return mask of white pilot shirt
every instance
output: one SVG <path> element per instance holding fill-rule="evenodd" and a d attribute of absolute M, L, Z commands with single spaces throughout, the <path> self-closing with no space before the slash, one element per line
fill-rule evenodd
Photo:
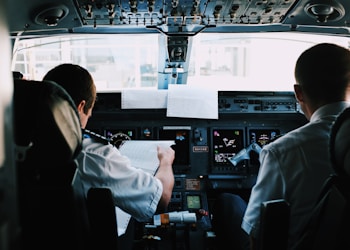
<path fill-rule="evenodd" d="M 263 147 L 260 156 L 260 160 L 261 164 L 256 183 L 252 189 L 250 198 L 242 223 L 243 230 L 257 238 L 258 234 L 261 203 L 265 201 L 284 198 L 291 204 L 291 212 L 289 234 L 289 249 L 293 249 L 293 245 L 300 237 L 301 232 L 311 215 L 314 206 L 321 192 L 321 188 L 329 175 L 333 172 L 330 160 L 329 149 L 330 129 L 338 114 L 347 107 L 350 103 L 344 102 L 338 102 L 323 106 L 314 112 L 309 123 L 286 134 L 275 141 Z"/>
<path fill-rule="evenodd" d="M 132 216 L 138 221 L 148 221 L 153 218 L 155 212 L 163 190 L 163 187 L 159 179 L 144 171 L 133 167 L 129 159 L 121 154 L 117 148 L 110 144 L 106 145 L 102 143 L 98 142 L 91 138 L 85 138 L 83 141 L 83 148 L 77 159 L 78 161 L 78 168 L 85 193 L 86 195 L 90 187 L 107 187 L 111 189 L 116 206 Z"/>

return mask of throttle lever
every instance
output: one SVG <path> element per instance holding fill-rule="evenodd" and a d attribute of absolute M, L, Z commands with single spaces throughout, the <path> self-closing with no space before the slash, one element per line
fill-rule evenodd
<path fill-rule="evenodd" d="M 228 159 L 234 166 L 238 166 L 237 165 L 240 161 L 250 159 L 249 153 L 252 151 L 254 151 L 259 154 L 261 154 L 260 153 L 262 149 L 260 145 L 255 142 L 251 144 L 248 147 L 244 148 L 235 155 L 234 157 Z"/>

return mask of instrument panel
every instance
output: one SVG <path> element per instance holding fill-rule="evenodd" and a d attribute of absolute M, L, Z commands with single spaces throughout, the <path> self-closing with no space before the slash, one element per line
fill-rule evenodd
<path fill-rule="evenodd" d="M 228 175 L 235 174 L 246 175 L 251 173 L 250 169 L 256 167 L 258 163 L 256 151 L 250 152 L 249 159 L 242 160 L 235 166 L 228 160 L 255 141 L 261 148 L 273 140 L 306 122 L 293 93 L 260 93 L 220 92 L 218 100 L 219 119 L 207 119 L 166 117 L 166 109 L 121 109 L 121 93 L 98 93 L 98 101 L 94 108 L 93 115 L 88 124 L 87 128 L 108 138 L 113 138 L 119 140 L 175 140 L 176 158 L 174 164 L 174 171 L 178 174 L 187 174 L 202 175 L 221 174 Z"/>
<path fill-rule="evenodd" d="M 175 159 L 173 167 L 176 180 L 174 190 L 174 201 L 171 205 L 173 210 L 191 209 L 187 201 L 188 194 L 201 196 L 199 204 L 203 201 L 202 192 L 226 190 L 248 190 L 254 185 L 259 167 L 258 152 L 257 148 L 260 148 L 291 130 L 296 128 L 306 123 L 306 119 L 302 113 L 293 93 L 289 92 L 224 92 L 218 92 L 218 105 L 219 119 L 180 118 L 166 117 L 166 109 L 122 109 L 121 102 L 121 93 L 100 93 L 87 127 L 88 129 L 107 137 L 120 137 L 120 140 L 126 139 L 135 140 L 172 140 L 176 141 L 175 150 Z M 232 159 L 239 154 L 241 155 L 236 164 L 232 164 Z M 246 155 L 240 152 L 246 148 Z M 253 143 L 257 147 L 250 147 Z"/>

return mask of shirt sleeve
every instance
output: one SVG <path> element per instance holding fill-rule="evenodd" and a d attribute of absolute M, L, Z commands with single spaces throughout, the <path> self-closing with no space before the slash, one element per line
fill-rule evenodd
<path fill-rule="evenodd" d="M 120 154 L 119 150 L 111 145 L 104 145 L 100 143 L 92 142 L 91 139 L 84 139 L 82 151 L 78 158 L 79 171 L 86 194 L 90 187 L 107 187 L 111 189 L 116 206 L 133 216 L 137 221 L 146 221 L 152 218 L 155 212 L 163 190 L 163 187 L 159 179 L 144 171 L 131 166 L 130 160 L 126 157 Z"/>
<path fill-rule="evenodd" d="M 253 186 L 251 194 L 244 217 L 242 223 L 242 229 L 248 234 L 257 237 L 260 225 L 261 207 L 262 202 L 270 200 L 279 199 L 283 197 L 285 186 L 282 174 L 280 170 L 280 164 L 279 159 L 274 151 L 270 149 L 263 148 L 260 154 L 260 160 L 261 164 L 258 175 L 256 184 Z"/>

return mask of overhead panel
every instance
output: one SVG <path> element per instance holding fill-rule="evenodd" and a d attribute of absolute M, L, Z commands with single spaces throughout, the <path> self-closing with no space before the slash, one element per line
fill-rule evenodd
<path fill-rule="evenodd" d="M 130 32 L 153 32 L 157 30 L 168 35 L 190 36 L 205 30 L 209 32 L 287 31 L 292 30 L 340 33 L 349 33 L 350 15 L 345 10 L 350 8 L 350 0 L 66 0 L 48 1 L 44 3 L 40 0 L 16 0 L 16 6 L 11 5 L 9 19 L 11 32 L 25 34 L 29 32 L 46 32 L 59 30 L 72 33 L 77 32 L 105 33 Z M 333 28 L 332 32 L 329 28 Z"/>
<path fill-rule="evenodd" d="M 84 25 L 166 25 L 170 26 L 193 25 L 219 25 L 242 24 L 262 24 L 281 23 L 287 14 L 298 0 L 276 0 L 272 1 L 260 0 L 253 0 L 249 1 L 243 0 L 239 1 L 235 0 L 226 1 L 174 0 L 165 1 L 159 0 L 145 0 L 141 1 L 133 0 L 77 0 L 77 6 L 81 15 Z"/>

